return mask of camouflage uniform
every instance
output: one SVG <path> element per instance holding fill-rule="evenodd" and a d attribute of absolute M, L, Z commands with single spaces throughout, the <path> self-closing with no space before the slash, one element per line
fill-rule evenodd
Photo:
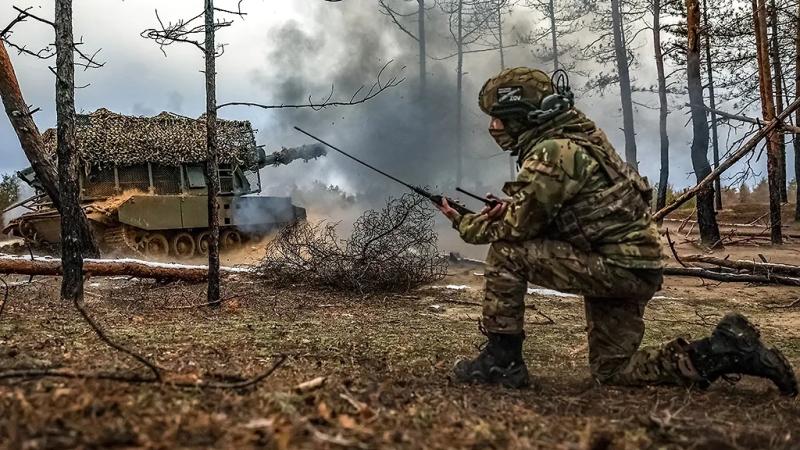
<path fill-rule="evenodd" d="M 472 214 L 455 217 L 452 223 L 465 241 L 474 244 L 491 244 L 487 260 L 483 326 L 491 333 L 516 334 L 523 332 L 524 299 L 528 283 L 584 296 L 588 329 L 590 367 L 593 375 L 600 382 L 615 384 L 690 384 L 701 379 L 693 368 L 686 350 L 686 342 L 679 339 L 658 347 L 638 349 L 644 333 L 643 315 L 646 304 L 661 285 L 663 262 L 658 232 L 650 214 L 647 200 L 650 192 L 646 182 L 619 158 L 603 132 L 580 112 L 572 108 L 539 127 L 521 132 L 515 143 L 519 172 L 516 180 L 505 184 L 503 192 L 512 198 L 502 219 L 491 220 L 485 215 Z M 526 70 L 534 77 L 541 75 L 542 91 L 552 90 L 548 78 L 542 72 L 511 68 L 486 84 L 480 98 L 483 111 L 497 99 L 491 98 L 492 83 L 500 84 Z"/>

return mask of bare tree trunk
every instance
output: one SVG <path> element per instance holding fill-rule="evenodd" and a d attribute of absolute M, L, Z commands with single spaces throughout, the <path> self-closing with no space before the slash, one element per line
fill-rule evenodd
<path fill-rule="evenodd" d="M 775 117 L 769 58 L 767 34 L 766 7 L 765 0 L 752 0 L 759 72 L 759 83 L 763 117 L 765 121 L 772 121 Z M 776 244 L 782 244 L 780 182 L 780 146 L 778 133 L 772 131 L 767 138 L 768 151 L 767 156 L 767 163 L 771 228 L 771 243 Z"/>
<path fill-rule="evenodd" d="M 780 114 L 784 110 L 783 95 L 784 88 L 783 83 L 783 70 L 782 65 L 778 31 L 778 15 L 775 0 L 771 0 L 771 34 L 771 52 L 772 64 L 774 69 L 775 89 L 775 100 L 776 114 Z M 780 183 L 780 190 L 781 202 L 788 202 L 786 163 L 786 148 L 783 133 L 779 137 L 780 159 L 779 163 Z"/>
<path fill-rule="evenodd" d="M 74 64 L 72 18 L 72 0 L 55 0 L 55 20 L 56 32 L 55 45 L 57 53 L 56 101 L 57 123 L 57 145 L 58 171 L 61 211 L 61 253 L 63 272 L 61 291 L 61 299 L 70 301 L 79 300 L 83 298 L 83 249 L 81 233 L 79 227 L 80 219 L 83 213 L 80 203 L 78 161 L 75 132 L 74 75 Z"/>
<path fill-rule="evenodd" d="M 0 40 L 0 92 L 6 112 L 17 135 L 22 148 L 45 192 L 59 211 L 61 210 L 60 195 L 58 188 L 58 176 L 54 164 L 47 156 L 41 136 L 23 96 L 12 64 L 3 42 Z"/>
<path fill-rule="evenodd" d="M 500 64 L 501 70 L 505 68 L 505 64 L 503 42 L 502 14 L 502 2 L 499 2 L 497 10 L 498 28 L 498 38 L 499 48 Z"/>
<path fill-rule="evenodd" d="M 502 13 L 502 2 L 498 2 L 497 14 L 498 24 L 498 40 L 499 46 L 500 66 L 501 70 L 505 70 L 505 63 L 503 43 Z M 509 174 L 510 180 L 514 180 L 516 176 L 515 158 L 513 155 L 509 155 Z"/>
<path fill-rule="evenodd" d="M 712 110 L 710 114 L 713 157 L 714 168 L 716 169 L 719 165 L 719 153 L 718 132 L 716 111 L 716 101 L 714 84 L 710 37 L 711 33 L 709 26 L 707 1 L 703 0 L 703 18 L 704 24 L 706 67 L 708 79 L 709 98 L 710 106 Z M 723 209 L 721 191 L 721 182 L 718 177 L 714 182 L 716 210 Z"/>
<path fill-rule="evenodd" d="M 418 33 L 419 55 L 419 70 L 420 84 L 419 88 L 420 92 L 420 98 L 425 99 L 425 93 L 427 88 L 426 49 L 425 18 L 425 0 L 418 0 Z"/>
<path fill-rule="evenodd" d="M 555 12 L 555 0 L 549 0 L 548 9 L 548 14 L 550 22 L 551 43 L 552 47 L 553 57 L 554 71 L 559 69 L 558 53 L 557 36 L 557 32 Z"/>
<path fill-rule="evenodd" d="M 660 157 L 661 161 L 659 184 L 656 203 L 656 210 L 660 210 L 666 206 L 666 201 L 669 178 L 669 138 L 667 130 L 668 102 L 667 103 L 666 81 L 661 43 L 660 23 L 661 5 L 661 0 L 653 0 L 653 28 L 654 50 L 656 64 L 658 84 L 659 108 Z"/>
<path fill-rule="evenodd" d="M 794 161 L 797 198 L 795 208 L 795 220 L 800 222 L 800 132 L 793 135 L 793 146 L 795 154 L 795 161 Z M 798 10 L 795 19 L 795 99 L 800 98 L 800 70 L 796 70 L 800 67 L 800 3 L 798 3 Z M 795 113 L 795 124 L 800 125 L 800 110 Z"/>
<path fill-rule="evenodd" d="M 22 148 L 44 190 L 58 211 L 62 212 L 56 167 L 49 158 L 37 126 L 34 121 L 23 95 L 11 61 L 3 43 L 0 40 L 0 93 L 6 112 L 15 131 Z M 86 256 L 95 257 L 99 256 L 99 251 L 85 216 L 82 209 L 76 223 L 80 230 Z"/>
<path fill-rule="evenodd" d="M 700 61 L 700 44 L 699 40 L 700 18 L 699 4 L 697 0 L 686 0 L 687 20 L 687 71 L 688 91 L 691 107 L 693 138 L 691 146 L 691 154 L 693 166 L 698 184 L 711 173 L 711 168 L 707 158 L 707 153 L 709 141 L 709 130 L 705 112 Z M 708 187 L 697 194 L 697 214 L 701 240 L 706 245 L 713 246 L 720 243 L 720 235 L 715 213 L 713 188 Z"/>
<path fill-rule="evenodd" d="M 214 25 L 214 11 L 213 0 L 205 0 L 205 66 L 206 95 L 207 163 L 206 167 L 208 196 L 208 218 L 210 237 L 208 255 L 208 276 L 207 299 L 209 303 L 218 302 L 220 297 L 220 272 L 219 239 L 220 232 L 218 212 L 219 208 L 217 198 L 220 186 L 218 168 L 217 135 L 216 87 L 215 79 L 216 75 L 215 62 L 216 55 Z"/>
<path fill-rule="evenodd" d="M 458 23 L 457 28 L 458 32 L 457 41 L 457 89 L 456 140 L 457 164 L 456 179 L 456 184 L 460 186 L 463 174 L 463 157 L 462 142 L 463 138 L 462 133 L 462 110 L 463 70 L 463 0 L 458 0 L 457 19 Z"/>
<path fill-rule="evenodd" d="M 631 85 L 629 72 L 627 50 L 625 41 L 622 17 L 620 6 L 620 0 L 611 0 L 612 12 L 612 24 L 614 40 L 616 60 L 620 85 L 620 91 L 623 116 L 623 129 L 625 137 L 625 155 L 627 163 L 638 172 L 637 148 L 636 148 Z"/>

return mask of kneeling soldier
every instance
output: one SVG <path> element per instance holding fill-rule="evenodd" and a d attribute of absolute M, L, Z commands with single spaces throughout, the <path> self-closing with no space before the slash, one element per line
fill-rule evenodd
<path fill-rule="evenodd" d="M 747 374 L 771 379 L 783 394 L 796 395 L 798 390 L 794 371 L 780 351 L 763 345 L 757 330 L 742 314 L 727 314 L 708 337 L 690 342 L 679 338 L 657 347 L 639 348 L 644 332 L 643 314 L 647 303 L 661 286 L 663 266 L 659 234 L 648 209 L 651 191 L 646 181 L 621 160 L 602 131 L 575 107 L 565 74 L 554 80 L 538 69 L 517 68 L 506 70 L 486 82 L 479 95 L 480 108 L 491 117 L 489 132 L 501 148 L 518 157 L 519 172 L 516 181 L 506 183 L 503 190 L 510 198 L 477 214 L 460 215 L 445 202 L 440 208 L 468 244 L 491 244 L 487 259 L 485 295 L 482 324 L 489 341 L 475 359 L 459 361 L 454 368 L 455 378 L 462 382 L 495 383 L 517 388 L 529 384 L 528 370 L 522 356 L 524 301 L 528 283 L 584 296 L 588 331 L 590 369 L 599 383 L 622 385 L 668 384 L 706 386 L 725 374 Z"/>

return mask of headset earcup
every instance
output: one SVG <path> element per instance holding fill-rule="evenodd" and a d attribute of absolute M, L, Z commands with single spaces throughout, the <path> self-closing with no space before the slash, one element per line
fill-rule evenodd
<path fill-rule="evenodd" d="M 556 94 L 552 94 L 545 97 L 541 102 L 539 110 L 546 111 L 557 109 L 560 109 L 563 99 L 560 95 Z"/>

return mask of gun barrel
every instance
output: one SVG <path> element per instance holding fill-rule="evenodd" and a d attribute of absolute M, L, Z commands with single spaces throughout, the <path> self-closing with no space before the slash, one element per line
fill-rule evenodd
<path fill-rule="evenodd" d="M 294 129 L 345 156 L 402 185 L 416 193 L 430 200 L 437 205 L 443 205 L 443 197 L 440 195 L 435 195 L 420 187 L 412 185 L 401 180 L 396 177 L 381 170 L 357 158 L 329 143 L 311 134 L 296 126 L 295 125 Z M 471 214 L 472 211 L 454 202 L 452 205 L 460 214 Z"/>
<path fill-rule="evenodd" d="M 381 174 L 406 187 L 429 198 L 431 194 L 428 193 L 422 194 L 422 189 L 414 186 L 399 179 L 367 163 L 355 157 L 331 144 L 311 134 L 296 126 L 295 125 L 294 129 L 317 141 L 347 157 Z"/>
<path fill-rule="evenodd" d="M 310 144 L 298 147 L 286 148 L 268 155 L 262 155 L 259 162 L 259 167 L 287 165 L 296 160 L 302 159 L 306 161 L 320 157 L 325 156 L 327 152 L 323 145 L 315 144 Z"/>

